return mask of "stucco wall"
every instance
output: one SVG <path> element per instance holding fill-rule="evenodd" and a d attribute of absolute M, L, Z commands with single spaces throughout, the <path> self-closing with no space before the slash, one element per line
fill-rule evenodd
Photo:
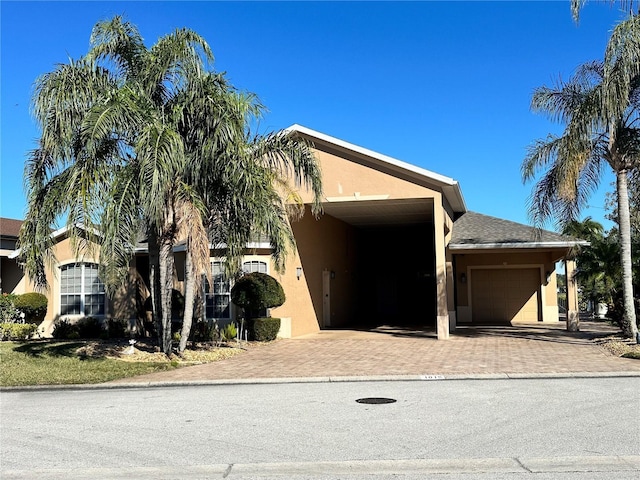
<path fill-rule="evenodd" d="M 322 169 L 324 193 L 325 197 L 353 197 L 356 192 L 362 196 L 375 195 L 388 195 L 388 199 L 427 198 L 432 198 L 438 193 L 437 187 L 430 188 L 426 186 L 422 186 L 375 169 L 358 162 L 357 158 L 353 157 L 346 160 L 337 154 L 315 149 L 314 151 Z M 300 191 L 305 203 L 309 203 L 313 200 L 309 191 Z"/>
<path fill-rule="evenodd" d="M 292 336 L 297 336 L 318 331 L 323 322 L 323 283 L 322 272 L 326 270 L 335 274 L 334 278 L 330 280 L 331 326 L 339 326 L 345 324 L 353 313 L 350 309 L 354 292 L 353 273 L 355 269 L 356 253 L 355 233 L 353 227 L 328 215 L 323 215 L 317 221 L 308 210 L 302 219 L 292 224 L 297 243 L 297 249 L 287 262 L 286 273 L 282 275 L 274 274 L 282 284 L 288 299 L 283 306 L 273 310 L 272 315 L 278 317 L 292 317 Z M 302 267 L 302 276 L 298 281 L 296 274 L 296 267 Z"/>

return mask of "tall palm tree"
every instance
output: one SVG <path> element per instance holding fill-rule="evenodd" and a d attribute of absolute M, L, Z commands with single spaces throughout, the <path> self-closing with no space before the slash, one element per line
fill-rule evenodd
<path fill-rule="evenodd" d="M 535 186 L 530 199 L 529 210 L 533 221 L 540 226 L 553 217 L 563 222 L 575 219 L 598 183 L 604 167 L 608 165 L 616 174 L 625 316 L 625 333 L 640 342 L 633 299 L 631 247 L 627 174 L 640 167 L 640 17 L 633 16 L 616 26 L 608 44 L 604 62 L 594 62 L 581 66 L 568 82 L 561 82 L 553 88 L 541 87 L 534 92 L 531 105 L 534 111 L 545 113 L 552 119 L 566 124 L 561 136 L 552 135 L 536 141 L 530 148 L 522 165 L 522 174 L 525 181 L 533 180 L 541 169 L 546 171 Z"/>
<path fill-rule="evenodd" d="M 633 16 L 635 8 L 635 14 L 640 8 L 640 3 L 636 0 L 607 0 L 611 5 L 618 4 L 621 10 L 628 11 Z M 581 9 L 582 9 L 587 0 L 571 0 L 571 11 L 573 18 L 576 23 L 579 21 Z"/>
<path fill-rule="evenodd" d="M 174 267 L 173 248 L 178 241 L 185 241 L 189 252 L 187 259 L 190 271 L 207 273 L 210 234 L 215 233 L 225 244 L 228 259 L 238 259 L 252 229 L 266 230 L 275 246 L 276 258 L 286 252 L 287 218 L 269 206 L 278 204 L 278 185 L 273 180 L 286 168 L 302 184 L 309 186 L 319 199 L 321 184 L 316 161 L 307 145 L 290 139 L 282 140 L 290 149 L 267 148 L 270 137 L 250 137 L 248 125 L 263 109 L 253 95 L 235 91 L 223 76 L 207 70 L 213 56 L 206 42 L 194 32 L 182 28 L 160 39 L 150 49 L 145 46 L 136 27 L 118 16 L 94 26 L 89 53 L 81 59 L 61 66 L 37 80 L 33 102 L 35 115 L 42 132 L 39 145 L 24 167 L 29 205 L 21 237 L 24 268 L 37 285 L 46 285 L 45 268 L 54 261 L 48 231 L 57 216 L 66 214 L 68 226 L 84 225 L 86 231 L 100 231 L 93 239 L 99 244 L 102 273 L 111 294 L 124 278 L 141 231 L 148 238 L 150 265 L 150 288 L 161 348 L 168 355 L 171 351 L 171 296 Z M 71 235 L 78 250 L 92 245 L 72 227 Z M 184 309 L 190 325 L 193 307 Z M 192 289 L 191 274 L 186 292 L 191 296 Z"/>

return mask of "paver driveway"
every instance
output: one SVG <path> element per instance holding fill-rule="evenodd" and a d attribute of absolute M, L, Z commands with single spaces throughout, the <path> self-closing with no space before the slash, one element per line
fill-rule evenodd
<path fill-rule="evenodd" d="M 617 331 L 604 322 L 581 322 L 581 332 L 573 333 L 565 331 L 565 323 L 546 325 L 495 327 L 459 327 L 449 340 L 438 341 L 433 332 L 413 331 L 380 328 L 376 331 L 331 330 L 293 339 L 284 339 L 268 344 L 250 347 L 246 353 L 221 361 L 115 381 L 110 383 L 183 382 L 232 379 L 239 380 L 245 379 L 378 376 L 397 375 L 537 374 L 596 373 L 609 372 L 618 374 L 625 372 L 640 374 L 640 361 L 615 357 L 593 342 L 594 338 L 610 335 Z"/>

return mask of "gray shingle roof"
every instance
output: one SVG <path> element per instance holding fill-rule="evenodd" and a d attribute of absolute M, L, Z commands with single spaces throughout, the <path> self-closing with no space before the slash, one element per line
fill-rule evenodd
<path fill-rule="evenodd" d="M 11 219 L 2 217 L 0 220 L 0 235 L 4 237 L 18 237 L 19 235 L 20 228 L 23 222 L 22 220 Z"/>
<path fill-rule="evenodd" d="M 454 222 L 451 240 L 448 248 L 455 249 L 492 248 L 518 248 L 567 247 L 585 243 L 587 242 L 546 230 L 540 230 L 530 226 L 473 212 L 466 212 Z"/>

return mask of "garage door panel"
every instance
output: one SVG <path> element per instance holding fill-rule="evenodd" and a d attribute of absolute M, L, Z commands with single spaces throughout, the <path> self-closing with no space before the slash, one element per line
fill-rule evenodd
<path fill-rule="evenodd" d="M 474 322 L 482 323 L 503 322 L 534 322 L 539 320 L 539 305 L 540 271 L 536 268 L 524 268 L 522 269 L 474 269 L 471 276 L 472 282 L 471 286 L 472 292 L 472 318 Z"/>

